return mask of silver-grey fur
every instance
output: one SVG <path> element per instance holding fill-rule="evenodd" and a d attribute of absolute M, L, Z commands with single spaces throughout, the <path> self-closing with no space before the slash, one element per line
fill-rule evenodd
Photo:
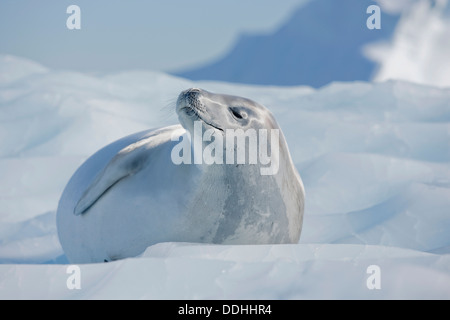
<path fill-rule="evenodd" d="M 64 250 L 70 262 L 75 263 L 109 261 L 139 255 L 149 246 L 159 242 L 177 241 L 225 244 L 263 244 L 296 243 L 299 239 L 302 225 L 304 205 L 304 188 L 299 175 L 292 162 L 284 136 L 279 135 L 279 171 L 273 175 L 261 175 L 258 164 L 175 165 L 171 160 L 171 151 L 178 141 L 172 137 L 183 137 L 186 130 L 192 134 L 194 121 L 201 120 L 205 129 L 213 129 L 222 135 L 226 129 L 246 128 L 263 129 L 280 129 L 272 114 L 264 106 L 245 98 L 212 93 L 199 89 L 189 89 L 179 94 L 176 109 L 181 125 L 138 133 L 124 138 L 102 149 L 86 161 L 71 178 L 60 200 L 57 214 L 58 234 Z"/>

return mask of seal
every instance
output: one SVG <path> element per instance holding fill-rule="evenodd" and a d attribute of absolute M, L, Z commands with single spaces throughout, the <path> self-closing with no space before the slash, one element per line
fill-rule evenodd
<path fill-rule="evenodd" d="M 269 244 L 298 243 L 301 231 L 304 207 L 304 189 L 300 176 L 294 166 L 284 137 L 275 119 L 268 109 L 252 100 L 235 96 L 212 93 L 202 89 L 192 88 L 180 93 L 176 105 L 176 111 L 181 124 L 134 134 L 121 139 L 101 149 L 83 163 L 70 179 L 60 199 L 57 211 L 57 224 L 59 240 L 69 261 L 73 263 L 105 262 L 139 255 L 149 246 L 162 242 L 189 242 L 223 244 Z M 257 147 L 264 147 L 268 150 L 257 149 L 251 162 L 252 142 L 258 141 Z M 252 139 L 254 132 L 257 139 Z"/>

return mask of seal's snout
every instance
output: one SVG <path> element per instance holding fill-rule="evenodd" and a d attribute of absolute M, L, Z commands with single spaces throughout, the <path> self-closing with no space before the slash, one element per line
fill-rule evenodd
<path fill-rule="evenodd" d="M 195 105 L 199 98 L 202 94 L 202 90 L 198 88 L 192 88 L 185 91 L 184 92 L 184 97 L 189 104 L 191 105 Z"/>
<path fill-rule="evenodd" d="M 181 111 L 183 109 L 200 109 L 201 104 L 199 100 L 203 92 L 203 90 L 198 88 L 190 88 L 180 93 L 180 94 L 177 101 L 176 108 L 177 112 Z"/>
<path fill-rule="evenodd" d="M 201 89 L 195 88 L 191 88 L 193 89 L 188 89 L 185 94 L 185 98 L 188 105 L 192 107 L 197 108 L 199 104 L 199 98 L 201 94 Z"/>

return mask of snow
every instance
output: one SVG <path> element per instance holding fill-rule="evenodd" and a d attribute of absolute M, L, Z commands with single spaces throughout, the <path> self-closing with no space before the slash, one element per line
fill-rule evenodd
<path fill-rule="evenodd" d="M 404 7 L 404 12 L 395 31 L 392 41 L 388 44 L 375 44 L 365 49 L 367 54 L 380 64 L 374 78 L 377 82 L 389 79 L 398 79 L 412 81 L 418 83 L 437 86 L 450 86 L 450 63 L 449 59 L 450 51 L 450 1 L 446 0 L 429 1 L 425 0 L 418 0 Z"/>
<path fill-rule="evenodd" d="M 50 298 L 69 299 L 126 299 L 130 298 L 155 299 L 257 299 L 323 299 L 339 297 L 343 299 L 410 298 L 448 298 L 449 270 L 450 257 L 416 252 L 403 249 L 373 246 L 339 245 L 316 245 L 242 246 L 216 246 L 164 243 L 150 248 L 143 257 L 123 260 L 112 263 L 81 265 L 81 290 L 68 290 L 66 284 L 68 276 L 65 265 L 0 265 L 0 282 L 5 290 L 0 291 L 0 298 L 33 298 L 46 299 Z M 381 290 L 370 290 L 366 288 L 367 267 L 375 263 L 380 266 L 382 278 Z"/>
<path fill-rule="evenodd" d="M 450 299 L 450 103 L 450 89 L 414 84 L 402 81 L 333 83 L 320 89 L 305 87 L 264 87 L 215 82 L 193 82 L 156 72 L 128 72 L 100 77 L 66 71 L 51 70 L 18 57 L 0 56 L 0 264 L 0 298 L 79 299 L 101 298 L 272 299 L 326 298 L 363 299 Z M 190 87 L 200 87 L 210 91 L 244 96 L 262 103 L 273 112 L 285 135 L 295 164 L 301 174 L 306 190 L 305 218 L 300 243 L 293 245 L 229 246 L 182 243 L 163 243 L 150 247 L 142 256 L 108 263 L 81 265 L 81 289 L 68 290 L 67 262 L 56 235 L 55 211 L 62 191 L 70 177 L 86 158 L 105 145 L 134 132 L 178 123 L 173 109 L 178 92 Z M 381 289 L 369 290 L 366 284 L 368 278 L 367 267 L 378 264 L 381 271 Z"/>

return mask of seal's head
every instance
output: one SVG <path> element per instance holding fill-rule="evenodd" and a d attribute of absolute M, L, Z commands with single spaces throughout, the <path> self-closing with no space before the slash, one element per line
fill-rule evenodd
<path fill-rule="evenodd" d="M 188 132 L 195 142 L 199 140 L 195 137 L 202 137 L 204 153 L 200 146 L 194 142 L 194 146 L 199 146 L 193 149 L 197 160 L 205 157 L 205 164 L 249 164 L 249 169 L 255 169 L 264 175 L 277 174 L 281 158 L 290 161 L 289 154 L 285 140 L 277 123 L 270 111 L 260 104 L 247 98 L 223 94 L 212 93 L 198 88 L 194 88 L 182 91 L 178 98 L 176 108 L 180 123 Z M 214 143 L 209 144 L 214 136 Z M 196 165 L 203 161 L 195 161 Z M 214 150 L 214 154 L 210 150 Z"/>
<path fill-rule="evenodd" d="M 205 129 L 213 129 L 224 133 L 226 129 L 240 129 L 245 130 L 250 128 L 257 129 L 276 129 L 278 126 L 271 112 L 263 106 L 252 100 L 241 97 L 229 95 L 212 93 L 202 89 L 195 88 L 191 88 L 180 93 L 177 101 L 176 108 L 179 120 L 183 127 L 192 134 L 195 121 L 201 121 Z"/>

